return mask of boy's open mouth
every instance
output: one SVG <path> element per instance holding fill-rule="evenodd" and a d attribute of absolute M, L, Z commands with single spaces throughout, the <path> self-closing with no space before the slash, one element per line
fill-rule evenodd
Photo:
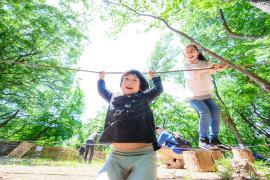
<path fill-rule="evenodd" d="M 126 87 L 126 89 L 131 90 L 134 88 L 128 87 Z"/>

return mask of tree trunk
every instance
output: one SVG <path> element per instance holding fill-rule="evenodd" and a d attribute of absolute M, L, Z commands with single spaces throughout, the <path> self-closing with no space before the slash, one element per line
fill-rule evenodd
<path fill-rule="evenodd" d="M 201 46 L 197 43 L 203 50 L 211 56 L 221 61 L 222 62 L 227 63 L 233 68 L 240 72 L 240 73 L 245 75 L 251 80 L 261 87 L 261 88 L 267 92 L 270 92 L 270 82 L 269 82 L 266 80 L 244 69 L 239 66 L 233 64 L 217 54 L 216 53 L 209 50 L 208 49 Z"/>
<path fill-rule="evenodd" d="M 226 111 L 228 111 L 225 106 L 224 110 L 225 108 L 225 113 L 221 115 L 223 115 L 224 122 L 226 123 L 233 133 L 239 145 L 244 145 L 243 141 L 240 134 L 237 129 L 235 123 L 234 124 L 233 120 L 230 115 L 229 112 Z"/>
<path fill-rule="evenodd" d="M 254 103 L 251 103 L 251 106 L 253 110 L 253 112 L 256 117 L 261 119 L 263 123 L 270 127 L 270 117 L 268 112 L 268 119 L 267 117 L 263 117 L 261 114 L 261 113 Z"/>
<path fill-rule="evenodd" d="M 11 140 L 13 136 L 19 132 L 23 132 L 21 131 L 26 127 L 32 123 L 26 123 L 28 124 L 23 124 L 25 125 L 21 127 L 10 134 L 6 136 L 6 140 L 7 139 L 11 138 Z"/>
<path fill-rule="evenodd" d="M 50 129 L 54 122 L 51 123 L 44 129 L 38 133 L 38 134 L 31 138 L 32 141 L 36 141 L 37 140 L 41 137 L 43 136 L 41 135 L 43 135 Z"/>
<path fill-rule="evenodd" d="M 221 103 L 224 110 L 224 113 L 222 113 L 223 118 L 225 123 L 226 123 L 233 133 L 238 143 L 238 144 L 243 145 L 244 145 L 243 141 L 240 134 L 237 129 L 235 123 L 233 121 L 232 117 L 231 117 L 228 109 L 226 105 L 219 94 L 217 88 L 216 83 L 214 78 L 213 77 L 213 82 L 215 90 L 216 95 L 219 100 Z"/>
<path fill-rule="evenodd" d="M 0 124 L 0 127 L 3 127 L 4 126 L 13 119 L 15 118 L 20 111 L 20 109 L 18 109 L 13 115 L 7 118 L 6 119 L 5 121 Z"/>
<path fill-rule="evenodd" d="M 261 0 L 249 0 L 250 4 L 255 7 L 258 8 L 263 11 L 269 14 L 270 14 L 270 1 L 268 0 L 269 1 Z"/>

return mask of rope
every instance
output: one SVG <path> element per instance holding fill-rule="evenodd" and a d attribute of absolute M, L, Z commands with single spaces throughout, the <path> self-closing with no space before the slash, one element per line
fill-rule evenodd
<path fill-rule="evenodd" d="M 244 147 L 253 147 L 266 146 L 270 146 L 270 144 L 260 144 L 258 145 L 244 145 Z M 237 145 L 236 147 L 238 147 Z"/>
<path fill-rule="evenodd" d="M 61 69 L 73 71 L 80 72 L 93 73 L 97 73 L 97 75 L 100 71 L 89 70 L 85 69 L 71 68 L 58 66 L 46 65 L 42 65 L 26 63 L 18 63 L 16 64 L 25 65 L 29 67 L 34 69 L 41 68 L 50 68 Z M 155 73 L 160 74 L 171 73 L 175 73 L 183 71 L 196 71 L 200 70 L 213 69 L 209 67 L 204 67 L 206 68 L 202 68 L 186 69 L 182 69 L 166 71 L 158 71 Z M 119 72 L 105 71 L 107 75 L 108 74 L 122 74 L 125 72 Z M 148 72 L 140 72 L 143 74 L 148 74 Z"/>
<path fill-rule="evenodd" d="M 56 66 L 48 65 L 44 65 L 34 64 L 22 62 L 18 62 L 15 64 L 20 65 L 25 65 L 29 67 L 35 69 L 33 68 L 38 68 L 39 65 L 39 67 L 50 68 L 61 69 L 73 71 L 79 72 L 94 73 L 99 73 L 100 71 L 89 70 L 85 69 L 72 68 L 66 67 Z M 195 71 L 209 69 L 213 69 L 209 67 L 205 67 L 207 68 L 202 68 L 186 69 L 182 69 L 166 71 L 158 71 L 155 73 L 159 74 L 174 73 L 185 71 Z M 108 74 L 122 74 L 125 72 L 111 72 L 109 71 L 105 73 Z M 238 67 L 235 65 L 230 65 L 227 67 Z M 244 65 L 248 67 L 254 66 L 255 65 Z M 140 72 L 143 74 L 148 74 L 148 72 Z M 256 64 L 259 65 L 269 65 L 267 64 Z"/>
<path fill-rule="evenodd" d="M 246 148 L 244 147 L 253 147 L 266 146 L 270 146 L 270 144 L 261 144 L 257 145 L 246 145 L 242 146 L 242 147 Z M 101 146 L 105 146 L 112 145 L 108 143 L 106 144 L 98 143 L 100 144 L 88 144 L 86 145 Z M 188 150 L 195 149 L 193 148 L 185 148 L 177 147 L 179 148 L 173 148 L 175 149 L 179 149 Z M 235 146 L 229 146 L 232 148 L 239 148 L 240 147 L 241 148 L 241 146 L 234 145 Z M 86 143 L 81 143 L 84 144 Z"/>
<path fill-rule="evenodd" d="M 110 143 L 104 143 L 90 144 L 82 143 L 82 146 L 84 144 L 88 145 L 101 146 L 108 146 L 112 144 Z"/>
<path fill-rule="evenodd" d="M 88 143 L 90 144 L 85 143 L 81 143 L 81 145 L 85 144 L 89 145 L 100 146 L 108 146 L 112 144 L 110 143 L 95 143 L 97 144 L 93 143 L 95 144 L 91 143 L 93 144 Z M 258 145 L 242 145 L 245 147 L 253 147 L 266 146 L 270 146 L 270 144 L 260 144 Z M 40 142 L 38 141 L 31 141 L 23 140 L 19 141 L 21 140 L 17 140 L 12 142 L 21 142 L 26 141 L 31 143 Z M 230 147 L 237 148 L 241 147 L 241 144 L 237 145 L 233 145 Z M 5 144 L 5 146 L 17 146 L 19 145 L 15 145 L 10 143 L 11 144 Z M 5 140 L 0 140 L 0 146 L 2 142 L 5 142 Z M 189 148 L 183 148 L 179 147 L 182 149 L 191 149 Z"/>

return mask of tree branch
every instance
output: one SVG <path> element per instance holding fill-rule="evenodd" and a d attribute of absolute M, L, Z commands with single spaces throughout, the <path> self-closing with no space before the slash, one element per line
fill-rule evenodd
<path fill-rule="evenodd" d="M 258 8 L 266 13 L 270 14 L 270 3 L 269 1 L 261 0 L 249 0 L 250 4 L 255 7 Z"/>
<path fill-rule="evenodd" d="M 7 135 L 6 139 L 10 138 L 11 136 L 11 138 L 16 134 L 19 132 L 20 132 L 26 127 L 32 123 L 28 123 L 26 124 L 25 124 L 21 127 L 11 133 Z"/>
<path fill-rule="evenodd" d="M 231 37 L 237 39 L 252 41 L 250 40 L 256 40 L 262 38 L 262 36 L 254 36 L 244 35 L 238 34 L 232 31 L 229 27 L 225 19 L 224 14 L 222 9 L 219 9 L 219 13 L 220 19 L 225 30 L 229 35 Z"/>
<path fill-rule="evenodd" d="M 260 111 L 257 109 L 255 104 L 253 103 L 251 103 L 251 107 L 253 108 L 253 112 L 256 117 L 259 118 L 265 123 L 270 126 L 270 120 L 268 117 L 268 119 L 262 116 Z"/>
<path fill-rule="evenodd" d="M 204 47 L 188 35 L 176 29 L 169 25 L 167 21 L 164 19 L 163 18 L 152 15 L 141 13 L 140 13 L 126 5 L 121 3 L 116 3 L 108 1 L 109 4 L 111 4 L 124 7 L 133 12 L 137 15 L 140 16 L 148 17 L 156 19 L 164 23 L 167 28 L 183 37 L 187 39 L 191 42 L 195 44 L 199 47 L 205 52 L 214 58 L 224 63 L 230 64 L 229 65 L 233 68 L 245 75 L 253 81 L 258 85 L 264 90 L 267 92 L 270 92 L 270 82 L 242 68 L 233 64 L 233 63 L 225 59 L 214 52 Z"/>
<path fill-rule="evenodd" d="M 6 121 L 2 122 L 0 125 L 0 127 L 3 127 L 5 125 L 14 118 L 15 118 L 20 111 L 20 109 L 18 109 L 12 116 L 8 117 Z"/>
<path fill-rule="evenodd" d="M 265 131 L 259 127 L 253 122 L 242 113 L 240 112 L 239 114 L 245 122 L 249 124 L 250 127 L 252 127 L 260 133 L 258 134 L 260 134 L 266 137 L 266 138 L 270 138 L 270 134 Z"/>

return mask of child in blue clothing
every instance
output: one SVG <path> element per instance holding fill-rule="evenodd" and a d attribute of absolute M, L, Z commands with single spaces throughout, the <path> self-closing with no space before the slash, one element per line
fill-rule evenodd
<path fill-rule="evenodd" d="M 191 144 L 187 141 L 183 139 L 183 138 L 179 136 L 180 140 L 178 141 L 177 142 L 177 138 L 175 134 L 167 131 L 165 130 L 161 127 L 157 127 L 156 130 L 156 131 L 159 136 L 158 141 L 159 145 L 163 145 L 169 147 L 174 153 L 179 154 L 180 154 L 185 150 L 191 149 Z M 182 142 L 179 142 L 180 141 Z"/>
<path fill-rule="evenodd" d="M 157 127 L 156 131 L 159 136 L 158 141 L 159 144 L 162 145 L 169 147 L 172 151 L 178 154 L 180 154 L 183 152 L 176 146 L 177 142 L 173 135 L 170 133 L 166 131 L 162 128 L 161 127 Z"/>
<path fill-rule="evenodd" d="M 103 167 L 99 172 L 96 179 L 101 180 L 122 180 L 126 179 L 133 180 L 156 180 L 157 176 L 157 159 L 155 151 L 160 148 L 157 142 L 155 130 L 155 125 L 152 111 L 149 104 L 152 101 L 163 91 L 163 89 L 160 77 L 157 77 L 155 72 L 149 72 L 149 75 L 152 79 L 154 87 L 148 90 L 148 83 L 144 76 L 138 70 L 129 70 L 123 74 L 120 82 L 121 92 L 120 94 L 114 94 L 106 89 L 104 78 L 105 78 L 105 72 L 100 72 L 98 83 L 98 93 L 109 103 L 109 107 L 106 116 L 104 131 L 101 136 L 99 142 L 104 143 L 111 143 L 113 147 L 113 151 L 109 158 Z"/>

